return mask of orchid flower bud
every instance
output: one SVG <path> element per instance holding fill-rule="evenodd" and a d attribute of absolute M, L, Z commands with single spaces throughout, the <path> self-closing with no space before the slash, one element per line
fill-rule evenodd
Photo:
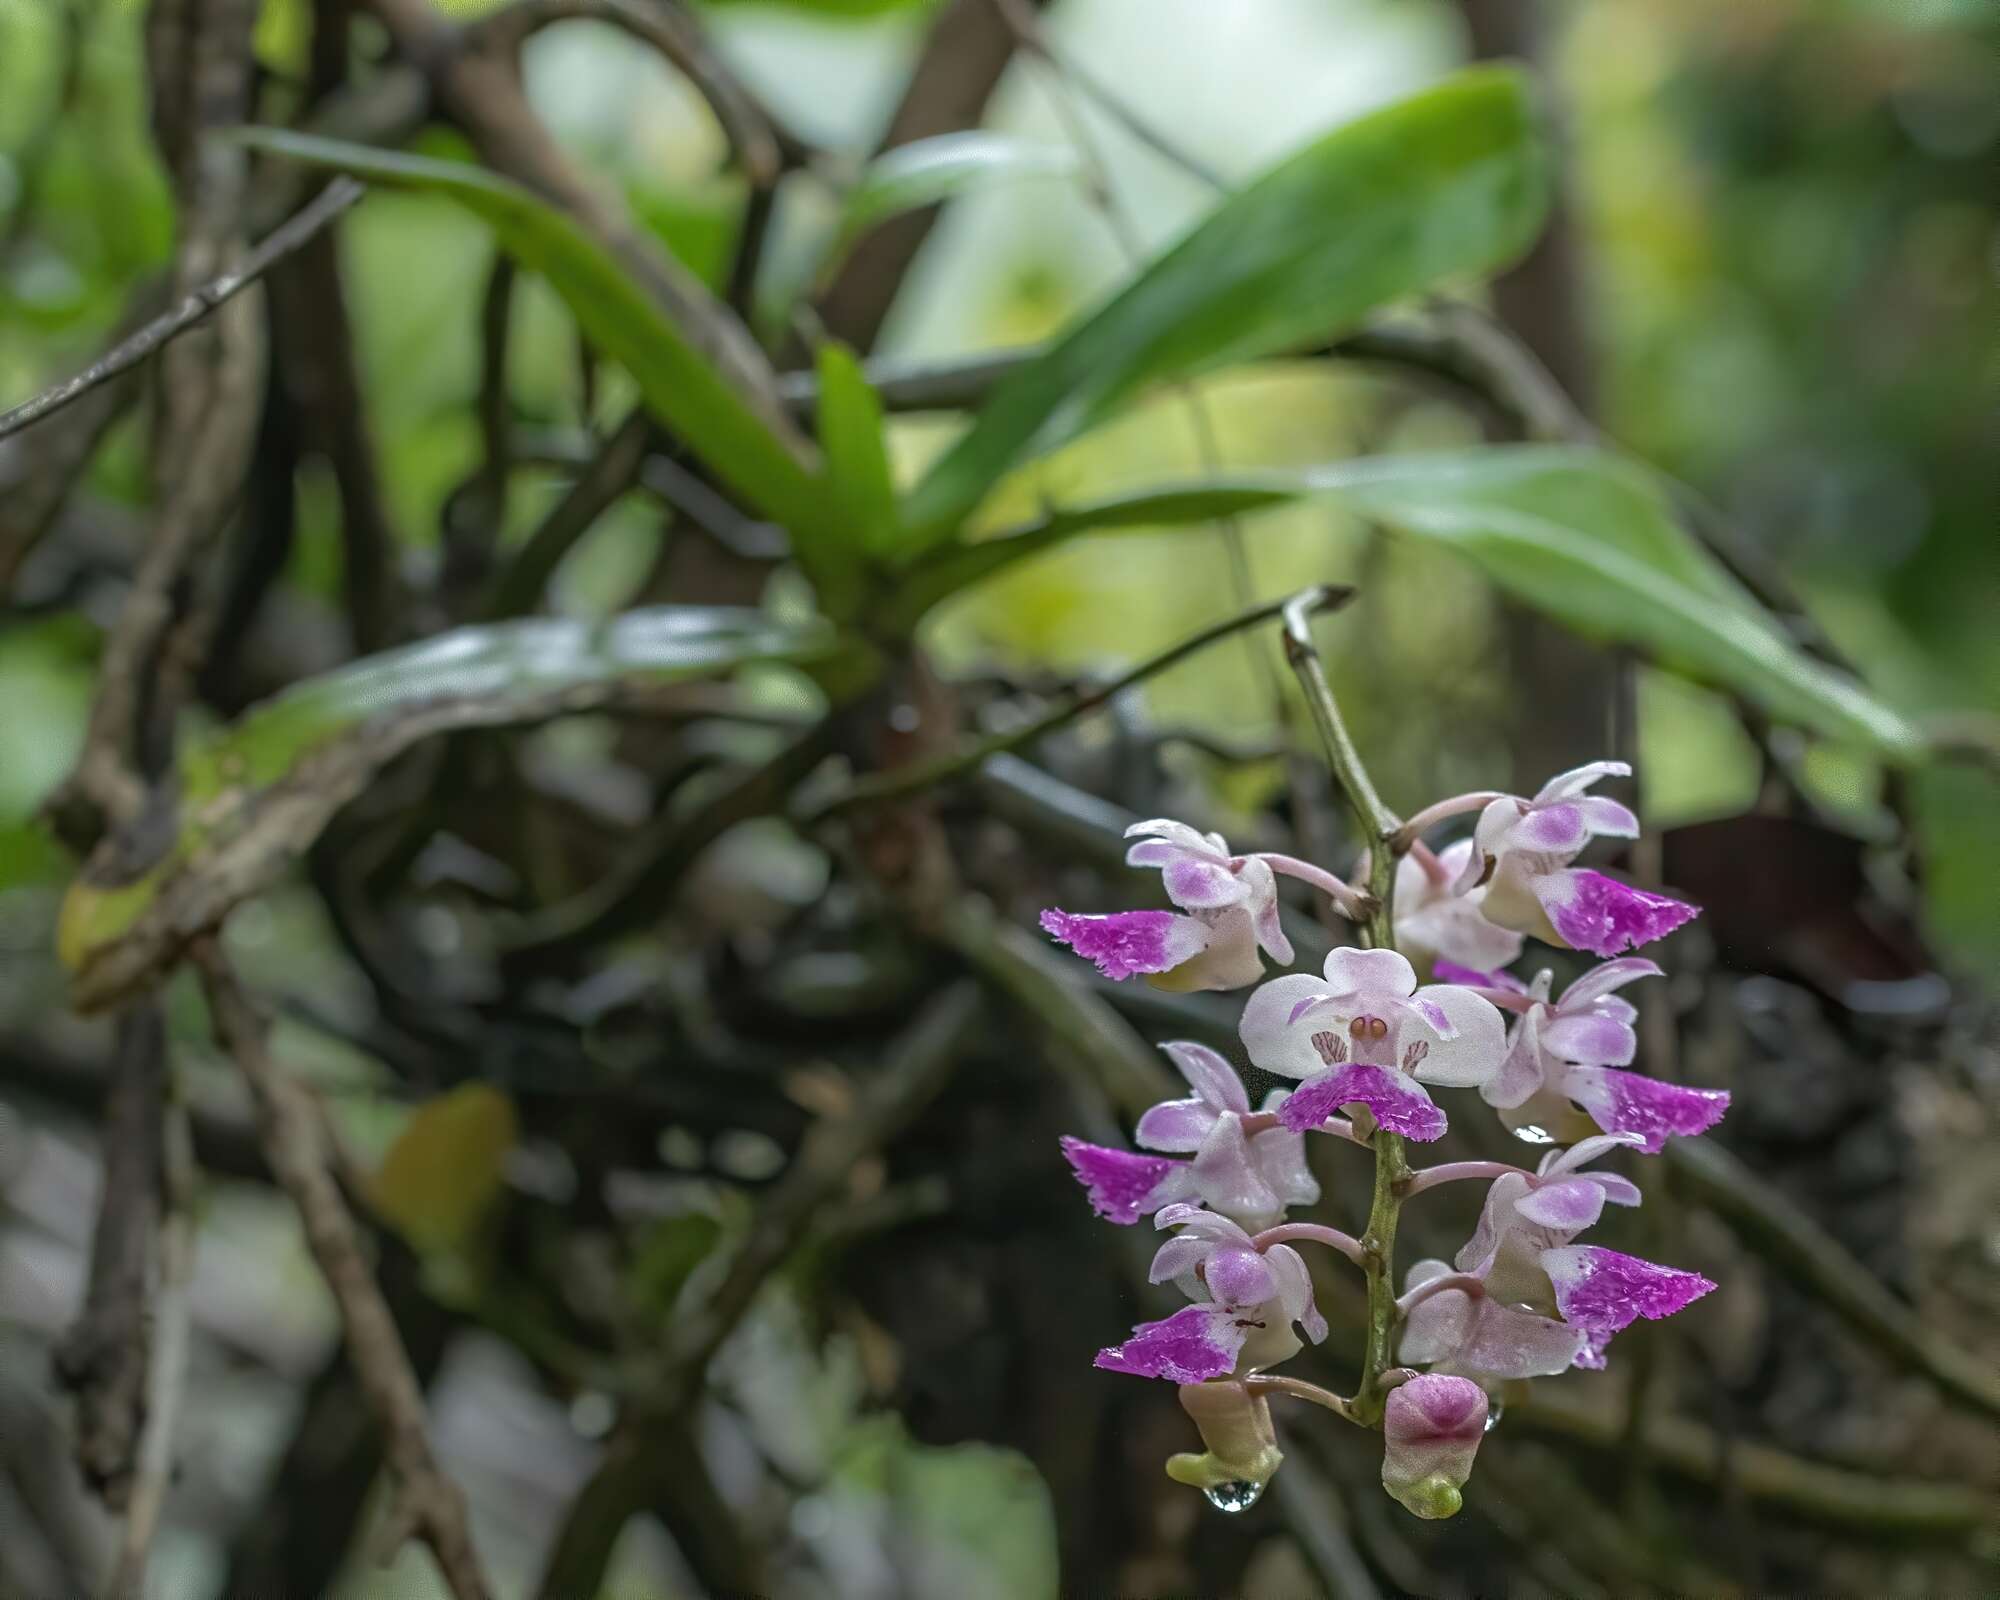
<path fill-rule="evenodd" d="M 1383 1418 L 1385 1446 L 1381 1479 L 1387 1492 L 1417 1516 L 1428 1519 L 1448 1518 L 1461 1508 L 1460 1488 L 1469 1476 L 1486 1427 L 1489 1403 L 1485 1391 L 1470 1379 L 1431 1373 L 1412 1378 L 1390 1392 Z"/>
<path fill-rule="evenodd" d="M 1176 1481 L 1202 1489 L 1213 1505 L 1232 1512 L 1248 1509 L 1260 1496 L 1283 1460 L 1267 1400 L 1237 1381 L 1184 1384 L 1178 1392 L 1182 1407 L 1195 1423 L 1207 1448 L 1203 1454 L 1179 1453 L 1169 1458 L 1165 1472 Z"/>

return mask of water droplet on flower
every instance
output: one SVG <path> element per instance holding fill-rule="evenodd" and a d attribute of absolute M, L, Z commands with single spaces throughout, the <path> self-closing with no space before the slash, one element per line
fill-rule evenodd
<path fill-rule="evenodd" d="M 1483 1425 L 1483 1433 L 1489 1433 L 1495 1430 L 1499 1424 L 1504 1413 L 1504 1406 L 1498 1399 L 1490 1400 L 1488 1414 Z"/>
<path fill-rule="evenodd" d="M 1257 1504 L 1265 1489 L 1265 1483 L 1248 1480 L 1234 1480 L 1206 1487 L 1203 1492 L 1209 1503 L 1225 1513 L 1238 1514 L 1247 1511 Z"/>
<path fill-rule="evenodd" d="M 1555 1143 L 1554 1136 L 1547 1130 L 1536 1124 L 1525 1124 L 1511 1130 L 1517 1139 L 1536 1145 L 1549 1145 Z"/>

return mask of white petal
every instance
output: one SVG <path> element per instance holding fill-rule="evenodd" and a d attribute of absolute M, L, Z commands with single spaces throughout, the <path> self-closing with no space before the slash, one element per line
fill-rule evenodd
<path fill-rule="evenodd" d="M 1291 1022 L 1292 1012 L 1300 1005 L 1327 993 L 1324 979 L 1305 974 L 1293 974 L 1264 983 L 1253 992 L 1240 1019 L 1239 1034 L 1253 1063 L 1271 1073 L 1302 1079 L 1325 1070 L 1325 1064 L 1311 1042 L 1313 1026 Z"/>
<path fill-rule="evenodd" d="M 1450 1086 L 1470 1087 L 1484 1084 L 1498 1072 L 1507 1053 L 1506 1028 L 1500 1013 L 1492 1004 L 1468 989 L 1449 984 L 1425 986 L 1417 995 L 1444 1011 L 1458 1032 L 1452 1039 L 1431 1039 L 1426 1057 L 1414 1067 L 1413 1074 L 1422 1082 Z"/>

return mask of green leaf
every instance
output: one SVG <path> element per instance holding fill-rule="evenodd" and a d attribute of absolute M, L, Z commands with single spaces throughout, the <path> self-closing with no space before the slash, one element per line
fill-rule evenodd
<path fill-rule="evenodd" d="M 995 391 L 974 425 L 917 486 L 905 508 L 918 550 L 949 539 L 1004 473 L 1083 434 L 1144 387 L 1336 336 L 1388 302 L 1501 266 L 1525 250 L 1541 226 L 1547 199 L 1546 159 L 1524 79 L 1511 69 L 1482 67 L 1329 133 L 1228 199 L 1106 305 Z"/>
<path fill-rule="evenodd" d="M 985 542 L 960 541 L 930 554 L 911 570 L 890 614 L 905 627 L 941 598 L 1018 560 L 1088 531 L 1196 522 L 1321 494 L 1405 534 L 1445 544 L 1475 563 L 1496 586 L 1586 636 L 1628 645 L 1684 676 L 1742 696 L 1775 718 L 1906 761 L 1922 755 L 1923 739 L 1908 721 L 1847 675 L 1809 656 L 1679 523 L 1661 479 L 1626 459 L 1582 447 L 1504 446 L 1457 452 L 1385 456 L 1298 470 L 1259 472 L 1139 493 L 1056 511 L 1038 522 Z"/>
<path fill-rule="evenodd" d="M 240 129 L 241 142 L 279 156 L 341 171 L 376 185 L 435 193 L 451 199 L 485 220 L 509 254 L 544 276 L 567 304 L 590 342 L 629 369 L 649 409 L 745 500 L 790 529 L 804 545 L 822 528 L 825 509 L 810 463 L 788 442 L 782 425 L 762 410 L 621 265 L 617 258 L 566 214 L 504 178 L 469 163 L 439 161 L 278 130 Z"/>
<path fill-rule="evenodd" d="M 829 340 L 818 350 L 818 426 L 822 452 L 826 460 L 828 485 L 842 520 L 847 544 L 871 555 L 882 555 L 893 547 L 899 531 L 891 465 L 887 454 L 882 405 L 851 349 Z"/>
<path fill-rule="evenodd" d="M 526 724 L 582 712 L 641 712 L 664 704 L 677 684 L 759 663 L 786 663 L 829 673 L 842 671 L 856 655 L 826 624 L 783 625 L 755 612 L 660 606 L 597 622 L 544 618 L 459 629 L 304 681 L 184 750 L 176 834 L 164 854 L 136 879 L 123 882 L 117 861 L 95 857 L 65 897 L 58 928 L 58 953 L 74 973 L 73 999 L 81 1010 L 108 1004 L 156 971 L 194 934 L 214 926 L 230 908 L 259 891 L 311 845 L 337 810 L 364 789 L 385 764 L 423 738 L 461 729 Z"/>
<path fill-rule="evenodd" d="M 945 201 L 967 191 L 1000 182 L 1037 177 L 1072 177 L 1078 170 L 1078 159 L 1072 150 L 984 130 L 968 130 L 918 140 L 892 148 L 870 162 L 844 198 L 832 255 L 836 263 L 862 235 L 897 215 Z"/>

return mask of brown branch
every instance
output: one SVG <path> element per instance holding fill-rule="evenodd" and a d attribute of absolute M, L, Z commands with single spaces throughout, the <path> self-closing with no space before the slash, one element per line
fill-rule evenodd
<path fill-rule="evenodd" d="M 157 1003 L 144 999 L 121 1015 L 101 1127 L 102 1181 L 84 1308 L 56 1351 L 58 1381 L 77 1398 L 75 1449 L 84 1478 L 114 1510 L 128 1503 L 145 1415 L 150 1349 L 148 1298 L 161 1210 L 165 1064 L 165 1026 Z"/>
<path fill-rule="evenodd" d="M 987 0 L 951 0 L 938 15 L 878 148 L 878 153 L 922 139 L 978 126 L 991 96 L 1014 53 L 1014 37 Z M 827 334 L 865 352 L 874 346 L 901 285 L 937 218 L 934 205 L 891 218 L 859 241 L 815 306 Z"/>
<path fill-rule="evenodd" d="M 672 1328 L 657 1377 L 608 1446 L 604 1460 L 572 1504 L 536 1591 L 544 1600 L 596 1594 L 616 1538 L 631 1515 L 654 1498 L 679 1470 L 694 1444 L 685 1426 L 710 1362 L 774 1273 L 796 1250 L 862 1159 L 895 1138 L 941 1090 L 981 1009 L 977 988 L 960 981 L 933 1000 L 896 1043 L 882 1072 L 867 1085 L 852 1113 L 809 1129 L 790 1167 L 759 1208 L 745 1240 L 714 1294 Z"/>
<path fill-rule="evenodd" d="M 778 405 L 771 367 L 743 325 L 683 264 L 660 248 L 629 214 L 619 199 L 580 173 L 549 134 L 528 101 L 510 53 L 475 32 L 455 33 L 426 0 L 369 0 L 404 57 L 428 71 L 442 106 L 473 142 L 485 164 L 559 206 L 603 245 L 679 326 L 690 343 L 722 372 L 778 439 L 804 462 L 812 457 L 811 447 Z"/>
<path fill-rule="evenodd" d="M 324 1123 L 316 1101 L 269 1056 L 264 1025 L 213 940 L 203 939 L 190 952 L 201 974 L 216 1039 L 241 1070 L 255 1102 L 262 1141 L 271 1169 L 299 1212 L 310 1250 L 338 1307 L 345 1343 L 369 1407 L 384 1435 L 387 1462 L 397 1482 L 386 1524 L 400 1536 L 417 1536 L 429 1547 L 455 1600 L 483 1600 L 489 1591 L 472 1544 L 462 1494 L 440 1468 L 428 1440 L 423 1397 L 392 1316 L 362 1248 L 361 1239 L 335 1177 Z"/>
<path fill-rule="evenodd" d="M 404 595 L 397 564 L 401 543 L 390 517 L 369 425 L 367 400 L 355 357 L 355 335 L 335 240 L 320 231 L 271 280 L 275 331 L 283 358 L 279 373 L 302 419 L 306 441 L 330 468 L 339 498 L 345 596 L 357 651 L 368 654 L 393 644 L 403 630 Z M 325 193 L 346 185 L 339 178 Z"/>
<path fill-rule="evenodd" d="M 2000 1373 L 1925 1323 L 1915 1309 L 1896 1298 L 1858 1259 L 1779 1190 L 1759 1178 L 1713 1139 L 1670 1141 L 1666 1153 L 1678 1191 L 1724 1219 L 1752 1251 L 1761 1256 L 1876 1347 L 1952 1397 L 1993 1417 L 2000 1417 Z"/>
<path fill-rule="evenodd" d="M 101 658 L 82 751 L 46 808 L 65 840 L 80 852 L 110 830 L 127 859 L 158 847 L 160 806 L 148 780 L 167 763 L 175 720 L 207 626 L 197 601 L 200 563 L 240 491 L 248 461 L 263 358 L 262 320 L 252 299 L 226 299 L 198 333 L 168 344 L 161 361 L 158 424 L 152 440 L 156 503 L 150 540 Z M 246 118 L 251 98 L 253 31 L 258 7 L 249 0 L 161 0 L 148 14 L 147 35 L 156 142 L 173 181 L 180 229 L 174 291 L 188 297 L 240 267 L 248 169 L 246 153 L 210 136 Z"/>
<path fill-rule="evenodd" d="M 2000 1508 L 1991 1492 L 1959 1483 L 1885 1477 L 1806 1460 L 1760 1444 L 1732 1441 L 1725 1447 L 1710 1429 L 1681 1417 L 1654 1418 L 1649 1427 L 1650 1446 L 1657 1465 L 1685 1480 L 1714 1486 L 1728 1473 L 1751 1499 L 1810 1521 L 1863 1536 L 1966 1534 L 1992 1524 Z M 1569 1438 L 1590 1449 L 1615 1453 L 1625 1448 L 1622 1419 L 1569 1398 L 1563 1389 L 1544 1382 L 1506 1405 L 1507 1426 L 1520 1425 Z"/>
<path fill-rule="evenodd" d="M 654 433 L 652 418 L 643 406 L 631 410 L 520 547 L 495 584 L 482 614 L 487 621 L 521 615 L 534 610 L 556 569 L 598 518 L 639 480 Z"/>
<path fill-rule="evenodd" d="M 709 105 L 753 187 L 764 190 L 775 182 L 789 156 L 804 155 L 804 147 L 780 132 L 767 111 L 716 54 L 694 19 L 672 0 L 519 0 L 468 28 L 464 39 L 471 48 L 515 55 L 528 38 L 545 27 L 565 21 L 593 21 L 621 29 L 632 38 L 656 51 L 684 76 Z"/>
<path fill-rule="evenodd" d="M 137 1454 L 136 1471 L 114 1571 L 104 1590 L 108 1600 L 143 1594 L 149 1555 L 173 1476 L 175 1442 L 185 1397 L 191 1326 L 190 1288 L 195 1252 L 194 1173 L 191 1132 L 186 1107 L 175 1098 L 166 1108 L 163 1139 L 165 1213 L 160 1230 L 160 1280 L 151 1310 L 153 1333 L 146 1419 Z"/>

